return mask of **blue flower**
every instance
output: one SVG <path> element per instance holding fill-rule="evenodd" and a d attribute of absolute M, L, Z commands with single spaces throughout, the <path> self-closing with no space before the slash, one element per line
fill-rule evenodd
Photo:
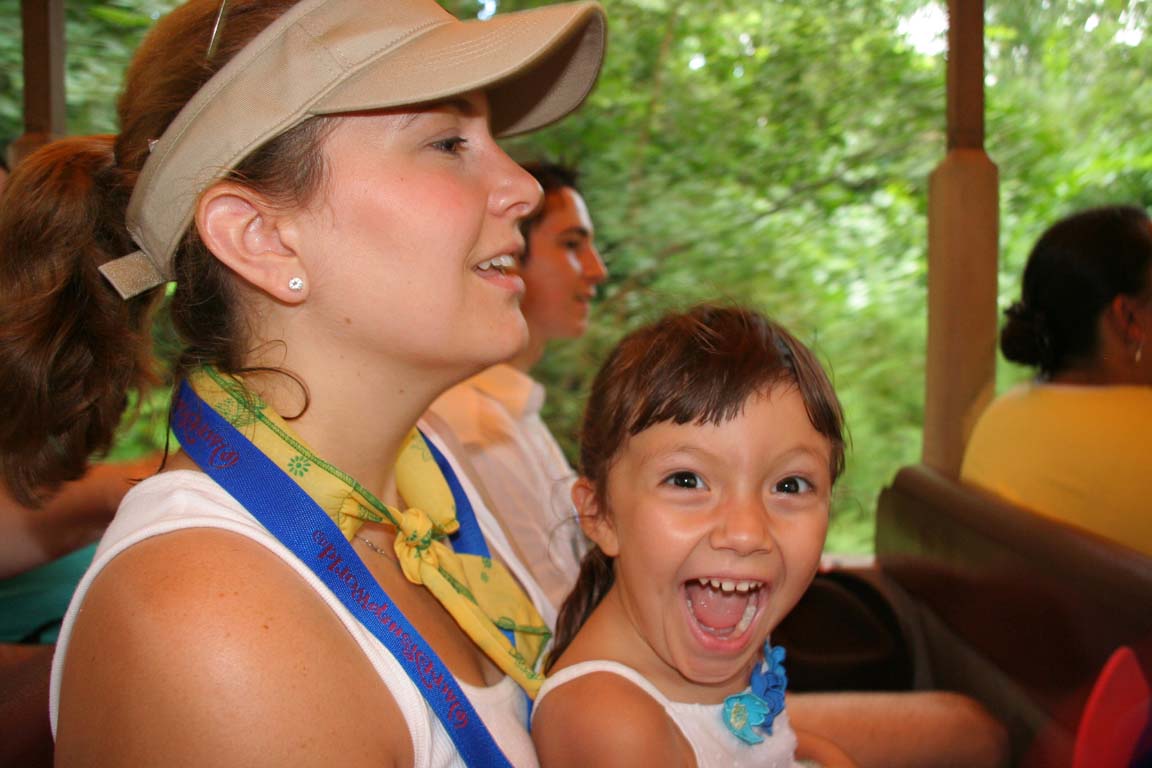
<path fill-rule="evenodd" d="M 750 692 L 744 692 L 727 697 L 724 703 L 723 712 L 724 722 L 729 731 L 747 744 L 757 744 L 763 741 L 764 737 L 752 729 L 763 724 L 768 711 L 767 705 L 761 698 Z"/>
<path fill-rule="evenodd" d="M 787 685 L 787 677 L 783 665 L 785 650 L 781 647 L 773 647 L 767 642 L 764 651 L 764 659 L 753 672 L 750 680 L 752 691 L 761 697 L 765 697 L 767 692 L 772 691 L 784 692 Z"/>
<path fill-rule="evenodd" d="M 773 647 L 766 641 L 764 649 L 764 659 L 753 671 L 751 677 L 751 690 L 727 697 L 724 703 L 722 715 L 725 726 L 738 738 L 748 744 L 759 744 L 764 738 L 755 728 L 763 731 L 770 736 L 775 718 L 784 709 L 787 678 L 783 665 L 785 654 L 783 648 Z"/>

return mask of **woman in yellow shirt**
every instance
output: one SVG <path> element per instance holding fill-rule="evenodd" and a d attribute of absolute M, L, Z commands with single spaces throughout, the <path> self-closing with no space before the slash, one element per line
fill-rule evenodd
<path fill-rule="evenodd" d="M 968 444 L 961 477 L 1039 514 L 1066 522 L 1152 555 L 1152 447 L 1152 235 L 1152 223 L 1143 208 L 1112 206 L 1081 211 L 1056 223 L 1043 234 L 1031 252 L 1024 272 L 1021 298 L 1008 309 L 999 344 L 1007 360 L 1037 368 L 1037 378 L 998 397 L 980 417 Z"/>

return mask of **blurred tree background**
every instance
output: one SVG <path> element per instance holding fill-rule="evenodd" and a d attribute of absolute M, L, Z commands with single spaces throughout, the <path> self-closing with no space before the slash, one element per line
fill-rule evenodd
<path fill-rule="evenodd" d="M 540 374 L 551 392 L 545 415 L 570 450 L 588 381 L 616 338 L 662 312 L 708 299 L 749 302 L 777 317 L 813 346 L 829 368 L 845 405 L 852 439 L 849 467 L 838 492 L 828 549 L 843 552 L 869 552 L 876 495 L 899 466 L 919 460 L 926 318 L 926 192 L 928 175 L 944 153 L 944 3 L 919 0 L 605 0 L 610 22 L 609 56 L 598 87 L 581 113 L 553 128 L 507 144 L 515 156 L 560 158 L 578 165 L 611 278 L 602 290 L 589 335 L 554 349 Z M 1149 5 L 1141 0 L 987 0 L 987 150 L 1001 171 L 1002 304 L 1012 300 L 1029 246 L 1046 224 L 1075 207 L 1106 202 L 1152 203 L 1152 98 Z M 174 0 L 68 0 L 68 129 L 75 134 L 114 130 L 114 99 L 126 60 L 143 32 Z M 19 0 L 0 0 L 0 20 L 11 33 L 0 40 L 0 138 L 20 135 Z M 141 404 L 142 417 L 126 427 L 117 455 L 138 453 L 162 441 L 163 398 L 148 397 Z M 536 0 L 441 0 L 462 18 L 541 4 Z M 1001 387 L 1024 375 L 1004 366 Z"/>

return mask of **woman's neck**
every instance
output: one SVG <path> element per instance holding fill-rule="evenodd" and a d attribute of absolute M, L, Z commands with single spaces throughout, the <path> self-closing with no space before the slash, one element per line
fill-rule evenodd
<path fill-rule="evenodd" d="M 1090 361 L 1069 367 L 1051 376 L 1050 381 L 1056 384 L 1080 386 L 1113 386 L 1132 385 L 1141 383 L 1138 373 L 1130 357 L 1118 353 L 1104 353 Z"/>
<path fill-rule="evenodd" d="M 1064 370 L 1052 375 L 1051 379 L 1053 383 L 1084 386 L 1105 386 L 1148 385 L 1148 374 L 1146 368 L 1142 369 L 1138 355 L 1121 328 L 1106 313 L 1101 316 L 1098 325 L 1095 353 L 1089 358 L 1070 361 Z"/>
<path fill-rule="evenodd" d="M 399 504 L 394 468 L 405 439 L 423 412 L 443 387 L 430 383 L 428 377 L 413 372 L 371 376 L 329 365 L 321 371 L 284 363 L 281 367 L 299 378 L 299 382 L 284 373 L 261 373 L 245 376 L 246 384 L 276 411 L 315 453 L 351 476 L 385 503 Z"/>
<path fill-rule="evenodd" d="M 1055 384 L 1077 386 L 1104 386 L 1112 384 L 1102 372 L 1096 369 L 1088 368 L 1077 368 L 1075 369 L 1067 369 L 1051 376 L 1049 382 Z"/>
<path fill-rule="evenodd" d="M 547 343 L 534 336 L 530 336 L 528 344 L 518 353 L 507 361 L 508 364 L 526 374 L 530 374 L 531 370 L 540 362 L 544 355 Z"/>

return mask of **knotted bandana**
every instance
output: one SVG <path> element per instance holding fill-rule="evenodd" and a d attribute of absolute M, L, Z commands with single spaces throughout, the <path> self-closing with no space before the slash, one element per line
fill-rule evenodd
<path fill-rule="evenodd" d="M 346 474 L 314 454 L 277 414 L 235 377 L 227 377 L 207 367 L 188 378 L 195 392 L 295 481 L 335 522 L 349 541 L 365 522 L 389 524 L 397 529 L 394 548 L 406 579 L 426 587 L 484 653 L 534 697 L 544 678 L 534 670 L 550 632 L 523 591 L 502 564 L 487 557 L 454 552 L 448 537 L 459 528 L 453 494 L 422 436 L 415 428 L 406 438 L 395 468 L 399 493 L 409 507 L 403 510 L 390 508 Z M 512 632 L 516 644 L 510 643 L 504 631 Z"/>

